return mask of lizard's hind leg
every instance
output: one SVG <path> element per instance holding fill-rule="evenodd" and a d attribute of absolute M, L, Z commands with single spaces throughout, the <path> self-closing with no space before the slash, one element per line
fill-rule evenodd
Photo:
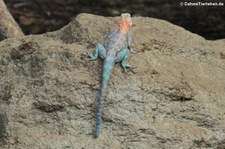
<path fill-rule="evenodd" d="M 96 49 L 89 55 L 91 59 L 91 60 L 95 60 L 99 57 L 103 59 L 106 57 L 106 51 L 105 47 L 101 44 L 97 44 L 96 47 Z"/>
<path fill-rule="evenodd" d="M 126 70 L 126 68 L 129 68 L 133 65 L 128 64 L 127 61 L 129 53 L 129 49 L 125 49 L 121 50 L 121 51 L 117 53 L 116 60 L 116 62 L 120 62 L 121 60 L 121 64 L 124 70 Z"/>

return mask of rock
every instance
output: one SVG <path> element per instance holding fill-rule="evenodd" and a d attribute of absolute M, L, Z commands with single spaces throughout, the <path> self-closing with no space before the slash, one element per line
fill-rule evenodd
<path fill-rule="evenodd" d="M 49 148 L 53 149 L 74 148 L 153 148 L 225 148 L 225 63 L 224 54 L 225 40 L 209 41 L 180 27 L 174 25 L 162 20 L 140 17 L 134 17 L 131 32 L 134 41 L 132 47 L 137 53 L 130 55 L 129 62 L 135 65 L 136 69 L 124 73 L 118 64 L 116 65 L 110 82 L 104 107 L 101 133 L 98 139 L 93 138 L 94 132 L 97 100 L 102 64 L 101 60 L 89 61 L 86 54 L 94 49 L 97 42 L 103 43 L 109 31 L 116 27 L 115 22 L 117 18 L 108 18 L 87 14 L 80 14 L 69 24 L 60 30 L 51 33 L 23 37 L 19 39 L 8 39 L 0 42 L 0 149 L 30 149 Z"/>

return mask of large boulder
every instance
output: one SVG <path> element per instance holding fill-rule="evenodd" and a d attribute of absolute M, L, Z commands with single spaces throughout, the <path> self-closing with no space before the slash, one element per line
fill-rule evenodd
<path fill-rule="evenodd" d="M 225 40 L 209 41 L 180 27 L 159 19 L 139 17 L 134 17 L 131 32 L 133 39 L 132 49 L 137 53 L 130 54 L 129 63 L 133 64 L 136 68 L 131 71 L 123 72 L 120 65 L 115 65 L 114 71 L 109 84 L 103 111 L 101 133 L 99 138 L 94 138 L 94 132 L 98 94 L 101 76 L 102 60 L 89 61 L 86 53 L 92 51 L 97 43 L 103 43 L 108 33 L 116 27 L 115 23 L 118 18 L 109 18 L 88 14 L 80 14 L 69 24 L 58 31 L 41 35 L 26 36 L 19 39 L 8 39 L 0 42 L 0 149 L 36 149 L 97 148 L 130 148 L 134 149 L 165 148 L 225 148 Z"/>

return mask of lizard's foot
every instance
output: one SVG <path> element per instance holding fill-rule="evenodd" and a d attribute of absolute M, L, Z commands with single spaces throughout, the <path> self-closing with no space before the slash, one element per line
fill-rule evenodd
<path fill-rule="evenodd" d="M 137 68 L 132 65 L 126 63 L 124 64 L 122 63 L 123 72 L 127 72 L 127 70 L 128 68 L 130 72 L 131 71 L 132 73 L 136 73 L 134 71 L 135 68 Z"/>
<path fill-rule="evenodd" d="M 132 65 L 125 63 L 126 64 L 122 63 L 122 67 L 124 72 L 126 72 L 128 67 L 129 70 L 132 70 L 134 68 L 133 65 Z"/>
<path fill-rule="evenodd" d="M 91 53 L 86 52 L 82 54 L 81 57 L 82 59 L 86 59 L 90 61 L 95 60 L 95 58 L 92 53 Z M 96 59 L 97 59 L 97 58 L 96 57 Z"/>
<path fill-rule="evenodd" d="M 89 56 L 89 61 L 92 61 L 97 59 L 99 57 L 92 54 L 94 53 L 88 53 L 87 51 L 88 58 Z"/>
<path fill-rule="evenodd" d="M 122 67 L 125 71 L 126 68 L 131 68 L 132 66 L 132 65 L 125 63 L 126 64 L 122 63 Z"/>

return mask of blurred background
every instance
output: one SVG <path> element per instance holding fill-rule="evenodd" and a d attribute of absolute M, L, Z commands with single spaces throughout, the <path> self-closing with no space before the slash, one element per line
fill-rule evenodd
<path fill-rule="evenodd" d="M 22 29 L 25 34 L 38 34 L 56 30 L 59 29 L 69 23 L 77 14 L 82 13 L 90 13 L 105 16 L 116 16 L 123 12 L 129 12 L 133 16 L 141 16 L 157 18 L 161 19 L 166 20 L 172 23 L 183 27 L 188 30 L 192 32 L 200 35 L 207 39 L 212 40 L 221 39 L 225 38 L 225 4 L 225 0 L 212 0 L 206 2 L 220 2 L 224 3 L 224 6 L 181 6 L 180 3 L 183 2 L 190 2 L 190 0 L 130 0 L 115 0 L 111 1 L 107 0 L 4 0 L 10 12 L 18 23 Z M 191 2 L 199 1 L 204 2 L 204 0 L 191 0 Z"/>

